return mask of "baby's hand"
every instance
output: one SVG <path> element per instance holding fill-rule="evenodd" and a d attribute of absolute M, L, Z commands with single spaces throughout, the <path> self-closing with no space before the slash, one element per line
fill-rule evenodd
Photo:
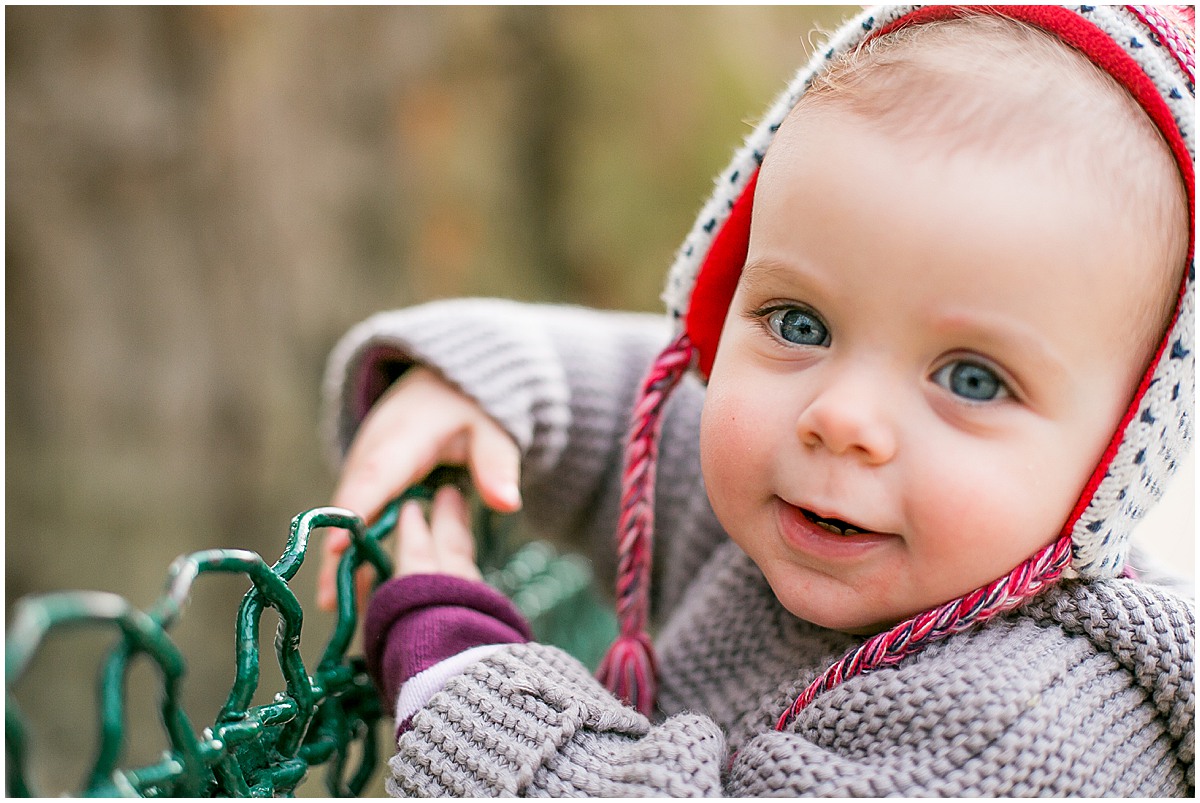
<path fill-rule="evenodd" d="M 353 511 L 367 522 L 373 521 L 389 501 L 427 475 L 437 465 L 465 465 L 483 502 L 498 512 L 513 512 L 521 507 L 518 485 L 520 451 L 509 435 L 474 402 L 428 369 L 415 365 L 383 395 L 363 421 L 349 451 L 331 504 Z M 336 566 L 350 539 L 345 531 L 329 530 L 324 539 L 317 593 L 319 608 L 332 611 L 336 606 Z M 362 569 L 357 579 L 359 598 L 365 598 L 371 569 Z"/>
<path fill-rule="evenodd" d="M 470 524 L 470 512 L 460 491 L 452 486 L 443 486 L 435 493 L 428 525 L 418 502 L 408 502 L 401 509 L 397 526 L 395 553 L 395 576 L 400 577 L 415 574 L 446 574 L 470 580 L 481 580 L 482 576 L 475 562 L 475 546 Z"/>

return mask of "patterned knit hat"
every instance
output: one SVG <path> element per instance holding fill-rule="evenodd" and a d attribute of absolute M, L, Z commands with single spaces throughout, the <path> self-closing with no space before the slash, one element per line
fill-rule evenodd
<path fill-rule="evenodd" d="M 1131 6 L 891 6 L 868 9 L 842 27 L 781 94 L 717 180 L 715 190 L 683 244 L 670 271 L 664 299 L 677 326 L 677 337 L 655 362 L 643 384 L 629 436 L 618 537 L 617 610 L 621 633 L 601 665 L 599 676 L 614 693 L 647 715 L 653 710 L 656 687 L 654 652 L 647 633 L 655 460 L 661 411 L 673 387 L 693 366 L 706 379 L 713 363 L 722 326 L 747 254 L 754 187 L 760 165 L 776 131 L 814 79 L 833 61 L 866 41 L 906 26 L 961 16 L 964 10 L 1003 15 L 1053 34 L 1117 80 L 1139 104 L 1160 131 L 1178 165 L 1186 187 L 1189 220 L 1194 221 L 1194 10 Z M 897 662 L 929 643 L 1020 605 L 1049 584 L 1065 577 L 1100 578 L 1120 576 L 1125 568 L 1132 528 L 1161 492 L 1191 442 L 1194 395 L 1194 232 L 1189 231 L 1188 263 L 1171 324 L 1101 460 L 1056 541 L 994 583 L 906 621 L 870 639 L 822 674 L 779 719 L 781 729 L 817 694 L 854 675 Z"/>

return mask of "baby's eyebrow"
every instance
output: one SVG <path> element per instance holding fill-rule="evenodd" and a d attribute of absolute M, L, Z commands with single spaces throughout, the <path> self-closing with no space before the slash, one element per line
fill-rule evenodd
<path fill-rule="evenodd" d="M 750 289 L 758 289 L 764 285 L 776 286 L 783 282 L 794 284 L 799 278 L 812 279 L 809 275 L 796 266 L 773 258 L 758 258 L 745 263 L 738 283 Z"/>
<path fill-rule="evenodd" d="M 1039 377 L 1035 387 L 1059 386 L 1066 382 L 1070 372 L 1063 360 L 1049 345 L 1037 329 L 1006 316 L 950 313 L 930 322 L 944 337 L 972 339 L 986 352 L 998 352 L 1009 357 L 1009 369 L 1013 368 L 1010 355 L 1020 355 L 1017 361 L 1021 368 L 1017 373 L 1028 382 L 1034 376 Z M 1031 384 L 1025 391 L 1034 389 Z"/>
<path fill-rule="evenodd" d="M 788 272 L 787 268 L 782 264 L 774 260 L 759 260 L 748 261 L 743 268 L 741 275 L 741 280 L 749 284 L 753 284 L 765 278 Z"/>
<path fill-rule="evenodd" d="M 738 291 L 745 302 L 760 303 L 767 297 L 784 297 L 791 298 L 802 297 L 810 301 L 827 297 L 834 292 L 837 283 L 831 278 L 832 273 L 807 261 L 807 255 L 789 254 L 780 255 L 764 255 L 751 259 L 745 264 L 738 282 Z"/>

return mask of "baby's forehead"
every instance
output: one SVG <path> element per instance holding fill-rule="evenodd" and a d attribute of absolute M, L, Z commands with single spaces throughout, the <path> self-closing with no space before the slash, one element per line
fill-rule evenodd
<path fill-rule="evenodd" d="M 1115 236 L 1106 225 L 1118 221 L 1166 266 L 1160 273 L 1170 274 L 1185 261 L 1188 231 L 1186 192 L 1181 174 L 1160 132 L 1134 98 L 1113 77 L 1057 37 L 1038 28 L 995 14 L 978 14 L 909 26 L 867 41 L 837 59 L 814 79 L 782 126 L 787 129 L 823 107 L 848 111 L 889 137 L 907 140 L 926 155 L 1029 164 L 1087 187 L 1107 200 L 1111 219 L 1098 222 L 1098 236 Z"/>
<path fill-rule="evenodd" d="M 1054 161 L 1088 165 L 1114 158 L 1139 137 L 1158 136 L 1146 116 L 1116 81 L 1058 38 L 1026 24 L 995 15 L 981 15 L 909 26 L 870 41 L 840 58 L 814 80 L 788 121 L 820 104 L 837 103 L 892 135 L 950 150 L 968 149 L 1026 157 L 1042 155 Z"/>

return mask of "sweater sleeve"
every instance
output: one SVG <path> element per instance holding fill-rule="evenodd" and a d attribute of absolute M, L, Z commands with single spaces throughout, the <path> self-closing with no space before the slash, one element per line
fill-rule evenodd
<path fill-rule="evenodd" d="M 558 649 L 537 643 L 503 648 L 453 679 L 412 718 L 412 728 L 399 739 L 397 754 L 390 760 L 386 791 L 395 796 L 453 796 L 457 797 L 528 796 L 580 797 L 721 796 L 720 771 L 725 753 L 725 740 L 719 728 L 709 718 L 683 713 L 653 727 L 644 716 L 618 702 L 576 661 Z"/>
<path fill-rule="evenodd" d="M 400 687 L 412 678 L 444 660 L 472 648 L 484 645 L 528 642 L 533 636 L 527 621 L 508 599 L 482 582 L 441 574 L 418 574 L 392 578 L 378 588 L 371 597 L 364 625 L 363 644 L 368 671 L 385 700 L 395 700 Z"/>

